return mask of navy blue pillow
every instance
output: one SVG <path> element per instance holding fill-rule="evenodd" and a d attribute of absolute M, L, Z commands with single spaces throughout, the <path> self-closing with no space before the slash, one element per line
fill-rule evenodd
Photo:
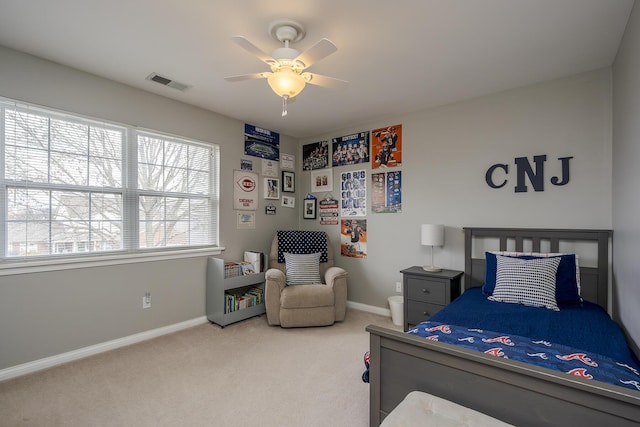
<path fill-rule="evenodd" d="M 579 294 L 576 278 L 576 258 L 575 254 L 558 255 L 560 261 L 556 276 L 556 300 L 559 305 L 573 305 L 580 304 L 582 300 Z M 496 283 L 497 261 L 496 254 L 489 252 L 485 252 L 485 282 L 482 289 L 485 294 L 492 295 Z M 503 255 L 515 258 L 526 259 L 540 258 L 539 256 L 527 255 L 519 255 L 517 256 Z"/>

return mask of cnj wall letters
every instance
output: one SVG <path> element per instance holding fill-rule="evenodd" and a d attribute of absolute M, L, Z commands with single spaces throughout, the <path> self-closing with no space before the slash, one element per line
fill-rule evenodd
<path fill-rule="evenodd" d="M 516 170 L 516 182 L 515 193 L 527 192 L 526 178 L 528 178 L 534 191 L 544 191 L 544 165 L 548 155 L 535 155 L 533 159 L 535 171 L 527 157 L 518 157 L 514 159 Z M 508 183 L 508 179 L 504 176 L 509 174 L 509 165 L 499 163 L 491 166 L 487 171 L 485 175 L 486 182 L 491 188 L 498 189 L 503 187 Z M 570 179 L 570 160 L 574 156 L 558 158 L 561 163 L 561 167 L 562 175 L 560 179 L 557 175 L 550 178 L 551 185 L 560 186 L 566 185 Z"/>

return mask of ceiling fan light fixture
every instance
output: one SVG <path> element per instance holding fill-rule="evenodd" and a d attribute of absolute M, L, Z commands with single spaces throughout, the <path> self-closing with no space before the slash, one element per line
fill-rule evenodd
<path fill-rule="evenodd" d="M 275 49 L 270 56 L 243 36 L 235 36 L 231 39 L 241 47 L 268 65 L 272 71 L 225 77 L 225 80 L 232 82 L 236 81 L 266 78 L 270 87 L 282 100 L 283 105 L 282 116 L 287 116 L 287 101 L 297 96 L 305 87 L 307 83 L 318 86 L 339 88 L 344 86 L 349 82 L 321 75 L 305 72 L 308 67 L 336 51 L 337 47 L 325 37 L 302 53 L 289 45 L 302 40 L 305 35 L 305 29 L 300 23 L 287 19 L 281 19 L 273 22 L 269 27 L 269 32 L 272 37 L 283 43 L 282 47 Z"/>
<path fill-rule="evenodd" d="M 300 74 L 296 73 L 289 68 L 285 67 L 276 72 L 271 73 L 267 79 L 269 85 L 274 92 L 280 97 L 287 96 L 288 98 L 292 98 L 298 95 L 304 88 L 306 84 L 306 80 Z"/>

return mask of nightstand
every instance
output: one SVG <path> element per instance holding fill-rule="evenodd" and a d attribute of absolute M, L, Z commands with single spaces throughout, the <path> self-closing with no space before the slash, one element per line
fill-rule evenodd
<path fill-rule="evenodd" d="M 448 270 L 444 269 L 439 272 L 430 272 L 426 271 L 421 267 L 416 266 L 400 271 L 403 275 L 404 317 L 404 330 L 408 331 L 410 325 L 416 325 L 421 322 L 426 320 L 436 313 L 460 295 L 462 271 Z"/>

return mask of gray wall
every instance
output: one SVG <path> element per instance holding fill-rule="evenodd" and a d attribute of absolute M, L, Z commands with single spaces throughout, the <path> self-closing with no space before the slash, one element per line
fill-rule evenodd
<path fill-rule="evenodd" d="M 206 257 L 173 260 L 6 276 L 0 276 L 0 369 L 161 327 L 205 316 L 205 279 Z M 53 63 L 0 47 L 0 96 L 16 99 L 67 111 L 219 144 L 221 148 L 221 173 L 220 244 L 226 248 L 222 256 L 227 259 L 239 259 L 245 249 L 268 251 L 274 229 L 297 226 L 297 210 L 278 207 L 276 216 L 264 216 L 264 199 L 259 201 L 255 230 L 237 230 L 231 195 L 233 169 L 240 169 L 240 160 L 243 155 L 244 123 L 214 113 L 142 91 Z M 281 136 L 281 151 L 294 154 L 297 146 L 292 138 Z M 142 294 L 149 289 L 152 295 L 152 309 L 142 310 Z M 261 171 L 261 159 L 252 157 L 256 173 Z"/>
<path fill-rule="evenodd" d="M 340 256 L 337 263 L 349 271 L 349 300 L 386 308 L 388 296 L 395 294 L 395 281 L 401 281 L 400 270 L 415 265 L 425 265 L 429 258 L 429 249 L 420 245 L 420 223 L 443 223 L 446 227 L 444 247 L 434 249 L 435 264 L 446 268 L 464 270 L 464 247 L 462 226 L 481 226 L 573 228 L 611 228 L 611 69 L 603 69 L 575 76 L 507 91 L 409 115 L 373 121 L 359 126 L 303 140 L 302 144 L 399 123 L 403 126 L 402 166 L 403 178 L 403 210 L 401 214 L 367 214 L 368 256 L 365 260 Z M 514 159 L 546 154 L 544 192 L 515 193 L 516 178 Z M 485 171 L 496 162 L 509 164 L 509 183 L 500 190 L 492 189 L 485 183 Z M 570 163 L 570 182 L 564 186 L 554 186 L 549 183 L 552 176 L 561 176 L 559 157 L 574 156 Z M 334 195 L 339 197 L 340 172 L 347 170 L 365 168 L 370 173 L 371 163 L 363 167 L 351 166 L 336 167 L 333 171 Z M 304 220 L 303 227 L 327 229 L 335 242 L 339 240 L 339 226 L 324 226 Z M 301 181 L 303 194 L 310 190 L 310 172 L 303 172 Z M 495 178 L 505 177 L 498 173 Z"/>
<path fill-rule="evenodd" d="M 614 268 L 615 298 L 620 308 L 621 321 L 636 344 L 640 345 L 640 281 L 640 264 L 637 259 L 640 248 L 640 200 L 638 188 L 640 181 L 640 86 L 640 9 L 635 5 L 628 23 L 625 35 L 613 67 L 613 161 L 615 166 L 613 170 L 613 223 L 615 231 L 614 240 Z"/>

